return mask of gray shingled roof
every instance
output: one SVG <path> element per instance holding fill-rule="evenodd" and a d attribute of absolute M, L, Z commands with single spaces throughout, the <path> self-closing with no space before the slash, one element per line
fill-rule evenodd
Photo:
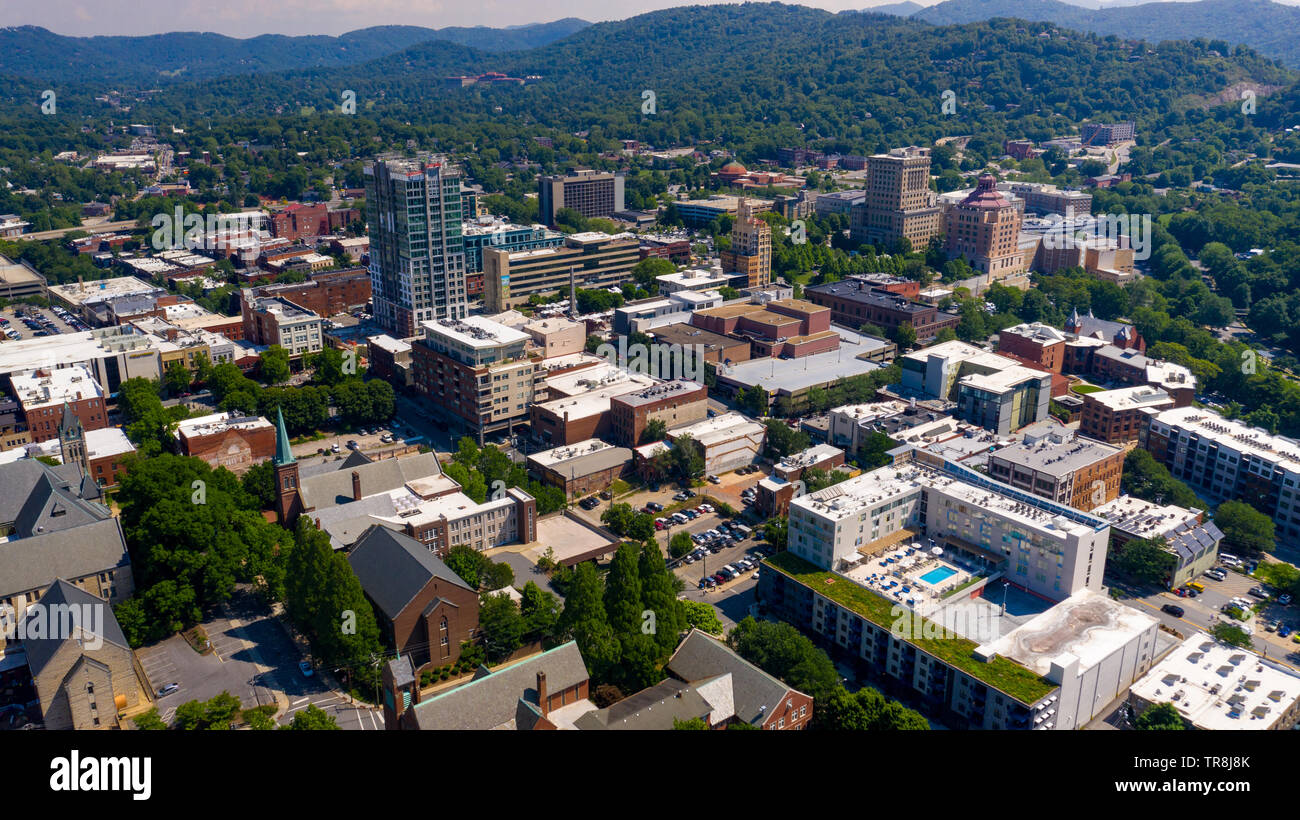
<path fill-rule="evenodd" d="M 61 530 L 28 538 L 20 538 L 0 543 L 0 599 L 30 590 L 47 588 L 56 578 L 80 578 L 130 564 L 129 557 L 118 519 L 111 518 L 69 530 Z"/>
<path fill-rule="evenodd" d="M 87 502 L 80 498 L 81 474 L 79 465 L 70 464 L 53 467 L 35 459 L 22 459 L 0 467 L 0 523 L 13 523 L 18 537 L 27 537 L 36 533 L 36 527 L 44 525 L 46 531 L 76 526 L 109 517 L 109 511 L 100 505 Z M 52 508 L 51 499 L 59 499 L 68 515 L 51 519 L 48 514 Z"/>
<path fill-rule="evenodd" d="M 347 557 L 365 592 L 390 620 L 396 618 L 433 577 L 437 577 L 459 586 L 470 592 L 475 591 L 426 547 L 407 535 L 393 531 L 381 526 L 375 526 L 365 533 Z"/>
<path fill-rule="evenodd" d="M 339 462 L 327 462 L 337 466 L 331 471 L 305 476 L 300 471 L 302 500 L 306 509 L 322 509 L 353 501 L 352 471 L 359 473 L 362 497 L 399 489 L 411 480 L 442 474 L 436 458 L 432 452 L 403 458 L 392 458 L 351 465 L 352 458 Z"/>
<path fill-rule="evenodd" d="M 693 684 L 672 679 L 668 679 L 632 695 L 606 708 L 589 712 L 574 720 L 574 726 L 581 730 L 672 730 L 675 721 L 686 721 L 696 718 L 708 718 L 715 708 L 695 688 Z"/>
<path fill-rule="evenodd" d="M 681 643 L 664 668 L 683 680 L 694 682 L 714 677 L 727 672 L 731 672 L 736 715 L 739 719 L 752 724 L 775 711 L 785 694 L 794 689 L 742 658 L 722 642 L 697 629 L 693 629 Z"/>
<path fill-rule="evenodd" d="M 426 730 L 488 730 L 517 720 L 519 700 L 537 704 L 536 675 L 538 671 L 545 671 L 549 693 L 575 686 L 590 678 L 576 642 L 571 641 L 551 650 L 496 670 L 465 685 L 438 695 L 413 707 L 412 712 L 417 727 Z"/>
<path fill-rule="evenodd" d="M 71 605 L 79 612 L 86 606 L 100 607 L 100 613 L 76 622 L 85 635 L 99 635 L 103 641 L 128 649 L 129 644 L 113 614 L 111 606 L 105 601 L 62 579 L 57 579 L 40 599 L 40 606 Z M 67 638 L 41 638 L 25 637 L 23 642 L 32 676 L 37 677 Z M 27 617 L 20 630 L 24 635 L 27 631 Z"/>

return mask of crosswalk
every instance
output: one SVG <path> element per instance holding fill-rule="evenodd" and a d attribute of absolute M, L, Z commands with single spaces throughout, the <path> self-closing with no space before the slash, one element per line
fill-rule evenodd
<path fill-rule="evenodd" d="M 292 722 L 295 714 L 311 706 L 315 706 L 333 716 L 341 730 L 379 730 L 383 728 L 383 717 L 379 709 L 354 701 L 338 692 L 331 691 L 311 696 L 298 698 L 291 701 L 280 722 L 286 724 Z"/>

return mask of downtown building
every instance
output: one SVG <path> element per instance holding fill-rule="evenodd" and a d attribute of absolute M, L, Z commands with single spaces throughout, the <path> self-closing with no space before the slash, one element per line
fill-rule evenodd
<path fill-rule="evenodd" d="M 922 712 L 953 728 L 1051 731 L 1082 728 L 1149 669 L 1170 639 L 1160 635 L 1157 619 L 1110 599 L 1100 588 L 1110 526 L 1102 519 L 997 482 L 947 459 L 905 446 L 893 452 L 895 463 L 790 501 L 789 549 L 763 562 L 756 597 L 767 612 L 807 632 L 836 657 L 852 662 L 885 692 L 911 698 Z M 998 606 L 1014 587 L 1017 600 L 1014 608 Z"/>
<path fill-rule="evenodd" d="M 989 283 L 1026 273 L 1025 256 L 1019 245 L 1023 203 L 1018 205 L 998 192 L 994 176 L 986 174 L 980 177 L 976 189 L 959 203 L 948 209 L 944 215 L 945 251 L 950 258 L 965 258 L 973 269 L 986 277 Z"/>
<path fill-rule="evenodd" d="M 900 325 L 907 324 L 914 328 L 918 343 L 924 344 L 933 341 L 940 331 L 948 328 L 955 329 L 960 322 L 960 316 L 940 311 L 935 305 L 914 300 L 882 288 L 867 278 L 852 276 L 840 281 L 821 284 L 804 288 L 805 299 L 817 305 L 830 308 L 832 322 L 855 330 L 867 323 L 879 327 L 888 335 L 892 335 Z"/>
<path fill-rule="evenodd" d="M 850 207 L 850 237 L 855 244 L 870 244 L 888 249 L 903 238 L 908 239 L 914 249 L 924 248 L 931 238 L 940 233 L 940 210 L 930 189 L 931 149 L 912 146 L 868 157 L 865 200 Z"/>
<path fill-rule="evenodd" d="M 723 271 L 744 277 L 745 287 L 754 288 L 764 287 L 770 282 L 772 266 L 771 227 L 757 215 L 747 199 L 741 198 L 738 208 L 738 214 L 730 235 L 731 247 L 720 254 Z"/>
<path fill-rule="evenodd" d="M 1085 511 L 1090 511 L 1117 498 L 1120 491 L 1122 469 L 1126 451 L 1122 448 L 1077 435 L 1067 428 L 1057 428 L 1044 434 L 1026 435 L 1020 443 L 997 450 L 988 456 L 989 474 L 995 479 L 1039 496 Z"/>
<path fill-rule="evenodd" d="M 1244 500 L 1274 520 L 1277 540 L 1290 545 L 1300 544 L 1300 444 L 1202 408 L 1148 408 L 1139 443 L 1176 478 L 1190 485 L 1203 499 L 1216 504 L 1226 500 Z"/>
<path fill-rule="evenodd" d="M 402 339 L 417 335 L 422 323 L 442 319 L 460 319 L 467 315 L 467 296 L 462 225 L 461 172 L 444 158 L 434 157 L 420 160 L 390 158 L 372 161 L 365 168 L 367 226 L 371 243 L 370 266 L 374 320 L 388 332 Z"/>
<path fill-rule="evenodd" d="M 601 289 L 618 286 L 632 279 L 632 269 L 640 260 L 640 245 L 635 236 L 626 233 L 613 235 L 597 232 L 581 232 L 564 237 L 563 244 L 513 252 L 488 245 L 483 248 L 483 290 L 485 309 L 491 313 L 498 313 L 526 304 L 532 295 L 546 296 L 569 292 L 571 282 L 574 289 L 582 288 Z"/>
<path fill-rule="evenodd" d="M 576 211 L 585 218 L 611 217 L 616 213 L 624 210 L 624 176 L 620 174 L 590 170 L 578 170 L 571 174 L 543 176 L 538 179 L 539 218 L 548 226 L 555 226 L 558 212 L 566 208 Z"/>

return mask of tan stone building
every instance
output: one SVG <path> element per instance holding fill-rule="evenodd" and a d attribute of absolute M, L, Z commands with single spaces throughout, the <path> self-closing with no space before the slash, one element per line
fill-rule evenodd
<path fill-rule="evenodd" d="M 976 271 L 988 276 L 990 281 L 999 281 L 1025 272 L 1025 258 L 1019 247 L 1019 236 L 1023 217 L 1021 209 L 997 190 L 993 175 L 984 174 L 980 177 L 976 188 L 965 200 L 949 209 L 945 216 L 945 250 L 950 258 L 964 257 Z"/>
<path fill-rule="evenodd" d="M 770 282 L 772 264 L 771 227 L 758 216 L 746 198 L 741 198 L 738 207 L 738 214 L 730 235 L 731 248 L 720 253 L 723 272 L 745 274 L 748 287 L 764 287 Z"/>

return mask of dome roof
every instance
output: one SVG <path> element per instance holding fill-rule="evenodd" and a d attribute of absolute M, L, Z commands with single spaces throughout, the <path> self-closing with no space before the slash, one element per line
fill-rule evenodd
<path fill-rule="evenodd" d="M 735 175 L 744 175 L 748 173 L 746 168 L 741 164 L 733 160 L 725 164 L 719 171 L 720 174 Z"/>

